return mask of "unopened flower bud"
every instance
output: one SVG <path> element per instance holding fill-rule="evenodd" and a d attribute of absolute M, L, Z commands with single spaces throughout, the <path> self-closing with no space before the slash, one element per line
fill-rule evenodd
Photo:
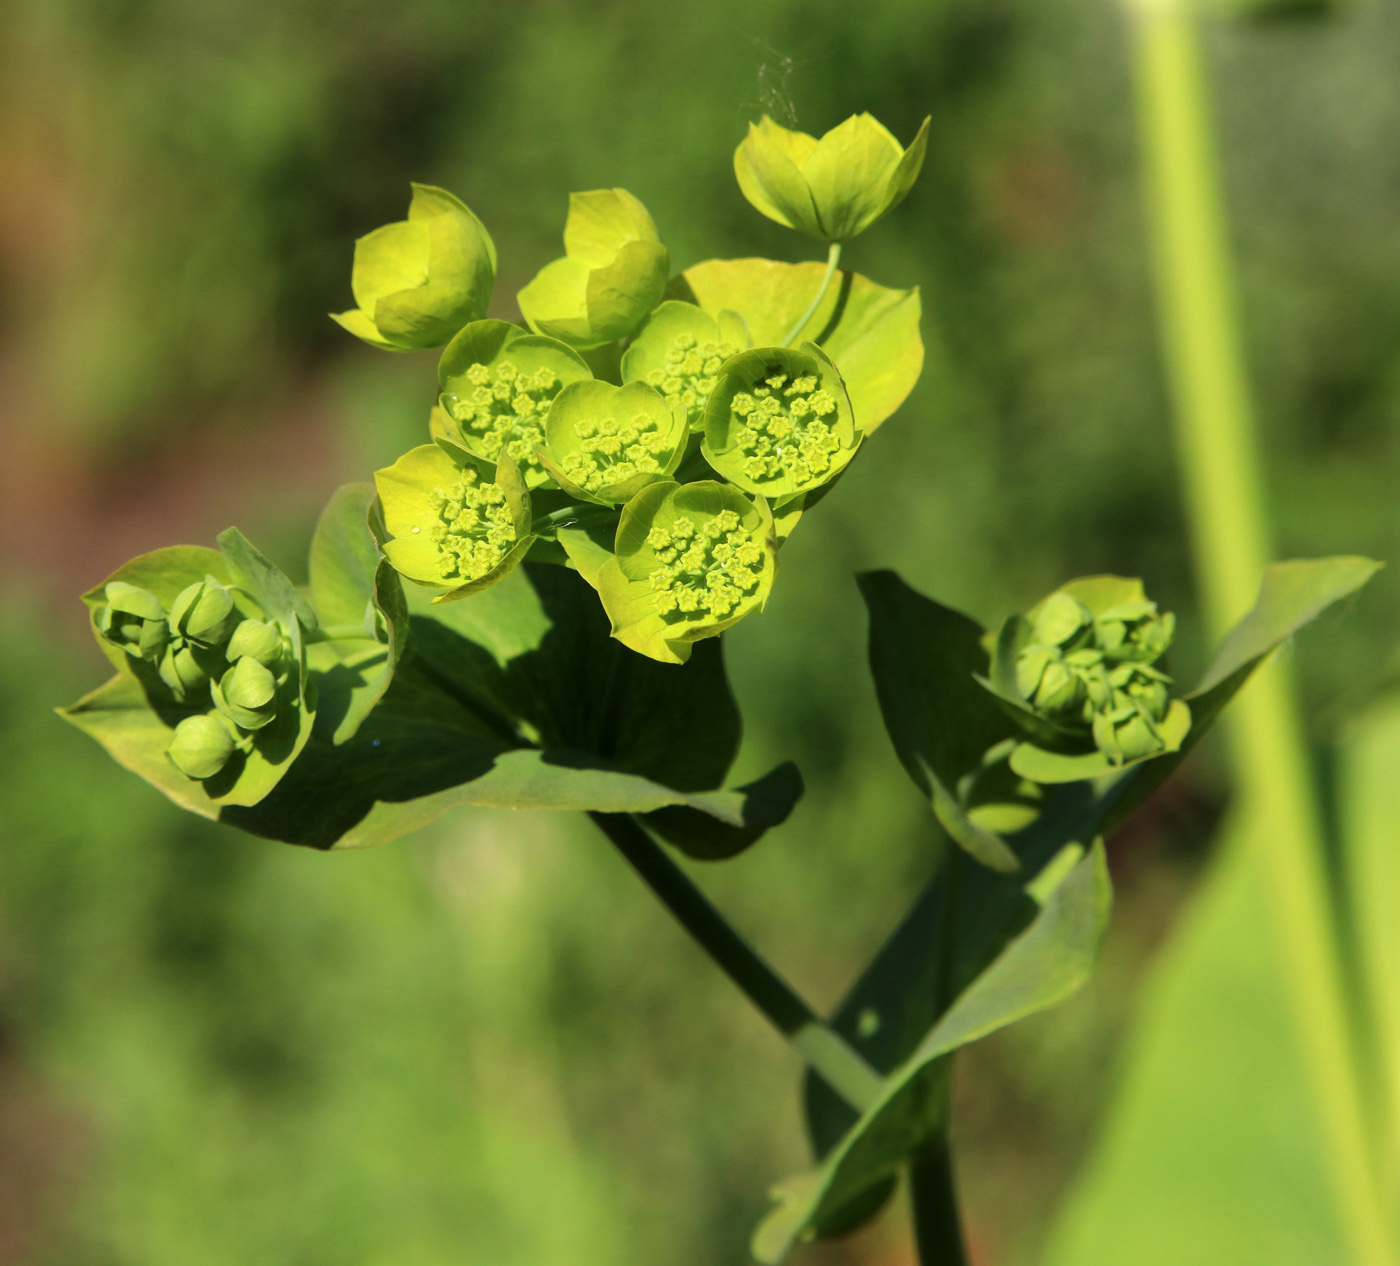
<path fill-rule="evenodd" d="M 211 684 L 211 695 L 218 710 L 244 730 L 261 729 L 275 718 L 277 681 L 267 668 L 250 657 L 243 657 L 218 681 Z"/>
<path fill-rule="evenodd" d="M 253 619 L 244 619 L 234 630 L 224 651 L 231 664 L 246 656 L 271 669 L 280 660 L 283 650 L 281 633 L 276 625 Z"/>
<path fill-rule="evenodd" d="M 206 714 L 187 717 L 178 724 L 166 754 L 180 772 L 193 779 L 205 779 L 213 776 L 224 768 L 234 749 L 235 741 L 227 727 L 215 716 Z"/>
<path fill-rule="evenodd" d="M 1148 664 L 1159 658 L 1169 646 L 1174 634 L 1175 618 L 1172 613 L 1158 614 L 1156 603 L 1149 601 L 1121 603 L 1099 614 L 1096 620 L 1096 640 L 1108 658 L 1115 661 L 1130 661 Z"/>
<path fill-rule="evenodd" d="M 443 346 L 464 326 L 484 316 L 495 280 L 496 251 L 489 233 L 467 206 L 446 190 L 415 183 L 407 220 L 386 225 L 356 242 L 351 288 L 358 308 L 332 316 L 339 324 L 368 343 L 387 350 L 405 351 Z"/>
<path fill-rule="evenodd" d="M 169 618 L 169 625 L 172 632 L 205 646 L 219 646 L 226 640 L 235 616 L 232 595 L 211 576 L 202 581 L 196 582 L 183 589 L 172 605 Z"/>
<path fill-rule="evenodd" d="M 1058 592 L 1049 597 L 1036 614 L 1034 625 L 1036 641 L 1047 646 L 1067 646 L 1076 640 L 1077 636 L 1092 624 L 1092 616 L 1084 605 L 1066 593 Z"/>
<path fill-rule="evenodd" d="M 1037 689 L 1032 701 L 1036 707 L 1050 713 L 1056 713 L 1071 709 L 1083 698 L 1084 688 L 1082 680 L 1072 667 L 1061 660 L 1051 660 L 1046 664 Z"/>
<path fill-rule="evenodd" d="M 151 659 L 158 657 L 168 638 L 168 628 L 165 613 L 157 596 L 148 590 L 118 580 L 105 585 L 106 606 L 98 615 L 98 626 L 103 636 L 136 658 Z"/>
<path fill-rule="evenodd" d="M 183 701 L 206 688 L 209 680 L 209 674 L 201 663 L 195 650 L 191 646 L 168 647 L 159 667 L 159 675 L 178 700 Z"/>
<path fill-rule="evenodd" d="M 669 269 L 669 256 L 644 205 L 625 189 L 606 189 L 572 194 L 564 238 L 566 256 L 545 266 L 516 297 L 522 313 L 531 329 L 582 349 L 597 347 L 631 334 L 661 302 Z"/>
<path fill-rule="evenodd" d="M 781 127 L 768 117 L 749 127 L 748 135 L 735 151 L 734 168 L 741 190 L 752 205 L 771 220 L 829 242 L 845 241 L 865 230 L 905 197 L 918 175 L 923 162 L 928 128 L 927 118 L 907 150 L 872 116 L 866 113 L 849 118 L 820 138 Z"/>
<path fill-rule="evenodd" d="M 1118 765 L 1157 754 L 1165 749 L 1165 744 L 1152 720 L 1139 707 L 1127 706 L 1098 714 L 1094 719 L 1093 732 L 1096 745 L 1109 759 L 1111 763 Z"/>

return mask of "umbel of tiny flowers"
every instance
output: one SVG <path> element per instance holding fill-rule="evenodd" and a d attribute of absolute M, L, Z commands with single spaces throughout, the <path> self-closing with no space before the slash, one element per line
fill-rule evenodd
<path fill-rule="evenodd" d="M 807 342 L 800 349 L 756 348 L 731 357 L 719 370 L 704 412 L 703 456 L 715 470 L 744 491 L 774 499 L 795 496 L 815 489 L 833 480 L 853 458 L 861 440 L 844 382 L 833 363 L 816 344 Z"/>
<path fill-rule="evenodd" d="M 686 410 L 678 400 L 669 400 L 646 383 L 635 382 L 619 387 L 592 379 L 572 383 L 561 391 L 551 404 L 546 425 L 547 447 L 540 448 L 537 458 L 564 491 L 578 500 L 620 506 L 648 486 L 673 474 L 685 453 L 689 434 Z"/>
<path fill-rule="evenodd" d="M 777 566 L 772 517 L 763 497 L 752 501 L 736 489 L 709 479 L 683 485 L 668 481 L 651 484 L 624 507 L 616 534 L 615 552 L 598 574 L 597 587 L 615 637 L 633 650 L 663 662 L 685 663 L 694 642 L 717 635 L 766 604 Z"/>
<path fill-rule="evenodd" d="M 820 138 L 782 127 L 766 115 L 753 125 L 734 153 L 734 169 L 740 188 L 751 204 L 769 219 L 829 243 L 845 242 L 867 229 L 906 196 L 920 172 L 925 153 L 929 121 L 927 117 L 907 150 L 868 112 L 850 117 Z"/>
<path fill-rule="evenodd" d="M 545 437 L 545 420 L 555 397 L 566 385 L 591 378 L 590 370 L 578 353 L 559 341 L 499 320 L 482 320 L 464 327 L 444 350 L 439 366 L 440 408 L 436 415 L 446 423 L 433 435 L 442 443 L 459 447 L 494 466 L 503 450 L 508 452 L 532 491 L 551 480 L 536 454 Z"/>
<path fill-rule="evenodd" d="M 357 307 L 332 317 L 347 330 L 376 347 L 396 352 L 441 347 L 467 324 L 484 316 L 494 284 L 497 260 L 493 239 L 468 206 L 446 190 L 415 183 L 407 220 L 386 225 L 356 241 L 351 286 Z"/>
<path fill-rule="evenodd" d="M 661 300 L 668 276 L 669 256 L 644 205 L 624 188 L 572 193 L 564 236 L 566 256 L 545 266 L 517 296 L 519 307 L 531 329 L 582 349 L 592 349 L 622 338 L 636 330 Z"/>
<path fill-rule="evenodd" d="M 721 364 L 752 344 L 747 325 L 741 314 L 723 309 L 714 317 L 693 304 L 668 299 L 656 308 L 641 331 L 632 339 L 620 362 L 623 382 L 644 382 L 684 407 L 692 434 L 703 430 L 705 404 L 714 388 Z"/>
<path fill-rule="evenodd" d="M 390 467 L 375 472 L 375 481 L 389 537 L 382 548 L 392 565 L 403 577 L 419 585 L 444 591 L 432 600 L 437 603 L 468 597 L 505 578 L 523 559 L 533 542 L 530 493 L 507 448 L 501 448 L 494 470 L 464 455 L 458 457 L 435 443 L 414 448 Z"/>
<path fill-rule="evenodd" d="M 1178 749 L 1191 725 L 1188 705 L 1170 697 L 1171 678 L 1154 666 L 1172 642 L 1175 620 L 1146 598 L 1140 581 L 1110 575 L 1071 581 L 1023 616 L 1010 617 L 998 634 L 992 656 L 991 680 L 986 682 L 1039 748 L 1061 752 L 1098 750 L 1111 768 L 1119 768 Z M 1025 755 L 1012 761 L 1034 777 Z"/>

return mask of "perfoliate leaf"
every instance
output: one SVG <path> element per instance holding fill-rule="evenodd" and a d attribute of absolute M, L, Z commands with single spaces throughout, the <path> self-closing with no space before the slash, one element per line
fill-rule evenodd
<path fill-rule="evenodd" d="M 880 286 L 860 275 L 844 271 L 797 337 L 817 343 L 836 365 L 848 390 L 857 428 L 868 436 L 902 405 L 918 379 L 924 361 L 919 328 L 921 309 L 918 288 L 902 291 Z M 742 315 L 754 346 L 779 346 L 818 292 L 826 269 L 818 263 L 790 264 L 760 259 L 709 260 L 691 267 L 672 282 L 667 297 L 694 303 L 715 318 L 728 311 Z"/>
<path fill-rule="evenodd" d="M 1092 971 L 1112 896 L 1100 841 L 1073 865 L 1054 868 L 1058 882 L 1047 891 L 1032 884 L 1040 909 L 1026 928 L 1013 938 L 934 1023 L 909 1056 L 887 1075 L 881 1095 L 831 1151 L 814 1179 L 787 1188 L 788 1202 L 779 1206 L 758 1229 L 754 1243 L 755 1255 L 764 1263 L 781 1263 L 794 1245 L 824 1223 L 844 1221 L 848 1211 L 869 1201 L 871 1192 L 888 1186 L 911 1154 L 946 1126 L 948 1053 L 1014 1021 L 1059 1002 L 1079 987 Z"/>

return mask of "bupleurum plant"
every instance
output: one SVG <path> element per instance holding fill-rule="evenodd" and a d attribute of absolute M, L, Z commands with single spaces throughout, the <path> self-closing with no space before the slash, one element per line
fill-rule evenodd
<path fill-rule="evenodd" d="M 947 1144 L 950 1057 L 962 1045 L 1064 997 L 1089 974 L 1110 901 L 1101 839 L 1173 770 L 1261 661 L 1325 606 L 1364 584 L 1375 565 L 1354 557 L 1279 564 L 1197 688 L 1179 696 L 1164 665 L 1175 627 L 1135 580 L 1103 575 L 1072 581 L 993 633 L 881 571 L 863 575 L 874 683 L 893 746 L 950 842 L 930 883 L 832 1018 L 824 1020 L 730 928 L 658 842 L 705 861 L 735 856 L 789 816 L 803 785 L 790 762 L 741 788 L 722 789 L 739 744 L 740 718 L 725 675 L 720 635 L 764 608 L 777 582 L 782 547 L 913 389 L 922 365 L 919 296 L 838 268 L 842 246 L 898 205 L 916 180 L 927 143 L 927 120 L 907 150 L 867 114 L 816 138 L 762 120 L 735 151 L 739 188 L 760 213 L 829 244 L 826 264 L 710 259 L 675 274 L 651 214 L 631 192 L 613 188 L 571 195 L 562 256 L 517 294 L 523 325 L 486 317 L 498 263 L 490 233 L 454 194 L 415 184 L 407 220 L 373 231 L 355 245 L 351 308 L 334 319 L 368 344 L 396 352 L 441 347 L 438 398 L 424 402 L 425 442 L 330 499 L 311 541 L 307 585 L 297 586 L 232 528 L 211 549 L 179 545 L 137 557 L 85 595 L 95 634 L 117 675 L 62 714 L 180 806 L 272 839 L 326 849 L 381 844 L 460 804 L 586 810 L 664 903 L 808 1062 L 804 1104 L 817 1166 L 777 1187 L 777 1206 L 756 1232 L 754 1254 L 775 1264 L 802 1238 L 842 1234 L 872 1218 L 907 1172 L 920 1249 L 927 1263 L 963 1261 Z"/>

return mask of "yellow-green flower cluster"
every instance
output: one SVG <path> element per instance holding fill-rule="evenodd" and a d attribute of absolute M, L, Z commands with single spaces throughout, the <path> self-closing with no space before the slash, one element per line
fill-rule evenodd
<path fill-rule="evenodd" d="M 562 385 L 557 375 L 546 366 L 523 372 L 507 360 L 493 367 L 480 364 L 471 365 L 463 375 L 474 388 L 468 397 L 449 392 L 443 396 L 443 404 L 467 437 L 476 441 L 482 456 L 495 461 L 503 445 L 518 466 L 540 468 L 535 450 L 544 441 L 544 424 L 549 406 Z"/>
<path fill-rule="evenodd" d="M 735 394 L 730 409 L 744 421 L 734 434 L 735 443 L 742 455 L 742 471 L 757 484 L 786 477 L 800 484 L 821 476 L 831 468 L 834 456 L 841 446 L 831 424 L 836 421 L 837 401 L 831 393 L 820 386 L 816 375 L 789 376 L 781 373 L 769 377 L 750 391 Z"/>
<path fill-rule="evenodd" d="M 578 486 L 591 493 L 642 474 L 656 474 L 662 471 L 660 456 L 669 453 L 671 438 L 661 431 L 653 418 L 644 413 L 638 413 L 630 421 L 581 419 L 573 424 L 573 431 L 584 447 L 566 455 L 563 461 L 564 473 Z"/>
<path fill-rule="evenodd" d="M 484 576 L 500 563 L 516 542 L 517 533 L 504 491 L 496 483 L 484 483 L 474 466 L 462 468 L 453 486 L 433 490 L 429 502 L 439 521 L 431 530 L 432 539 L 439 549 L 442 578 L 465 583 Z M 420 530 L 416 525 L 411 532 L 416 533 Z"/>
<path fill-rule="evenodd" d="M 681 403 L 691 417 L 699 413 L 715 386 L 716 376 L 723 362 L 742 349 L 731 341 L 698 341 L 693 334 L 683 332 L 677 335 L 668 353 L 666 367 L 650 370 L 645 380 L 668 399 Z"/>
<path fill-rule="evenodd" d="M 657 611 L 667 623 L 689 619 L 723 619 L 759 586 L 764 558 L 763 550 L 752 533 L 744 529 L 735 511 L 724 510 L 697 525 L 689 516 L 678 517 L 669 529 L 654 525 L 645 541 L 661 564 L 649 576 Z"/>

